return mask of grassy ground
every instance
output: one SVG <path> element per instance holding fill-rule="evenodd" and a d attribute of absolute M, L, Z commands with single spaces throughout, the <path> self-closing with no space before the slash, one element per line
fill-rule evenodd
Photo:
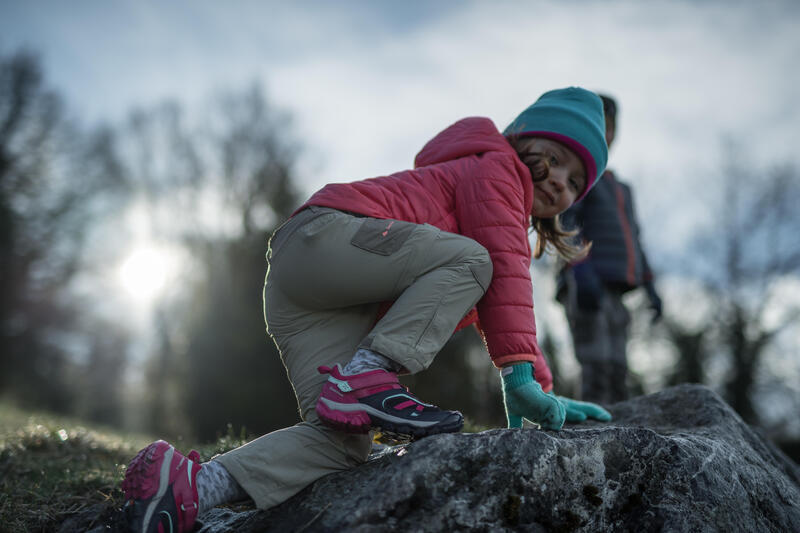
<path fill-rule="evenodd" d="M 85 531 L 99 526 L 117 530 L 122 524 L 120 510 L 125 503 L 120 486 L 127 464 L 136 452 L 155 439 L 145 435 L 126 434 L 109 428 L 91 427 L 78 420 L 42 413 L 30 413 L 0 402 L 0 532 L 12 531 L 43 532 L 57 531 L 63 526 L 70 531 Z M 185 454 L 192 446 L 198 450 L 203 460 L 241 445 L 247 440 L 245 435 L 234 435 L 230 429 L 229 434 L 212 444 L 198 446 L 178 445 Z M 480 431 L 484 428 L 468 423 L 465 431 Z"/>
<path fill-rule="evenodd" d="M 124 505 L 123 496 L 119 486 L 128 462 L 138 450 L 153 440 L 148 436 L 126 434 L 105 428 L 90 427 L 79 421 L 41 413 L 29 413 L 0 403 L 0 531 L 57 531 L 62 524 L 79 516 L 80 529 L 84 530 L 101 525 Z M 196 447 L 204 460 L 241 444 L 241 439 L 229 436 L 212 445 Z M 86 523 L 86 515 L 98 517 L 96 523 Z"/>

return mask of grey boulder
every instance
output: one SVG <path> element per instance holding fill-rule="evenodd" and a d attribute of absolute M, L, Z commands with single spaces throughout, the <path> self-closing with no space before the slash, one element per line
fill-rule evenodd
<path fill-rule="evenodd" d="M 360 532 L 405 531 L 433 532 L 450 531 L 723 531 L 727 532 L 800 531 L 800 468 L 740 418 L 716 393 L 700 385 L 683 385 L 611 406 L 613 422 L 570 425 L 558 432 L 529 429 L 497 429 L 475 434 L 451 434 L 429 437 L 407 445 L 387 448 L 360 467 L 322 478 L 282 504 L 267 511 L 216 508 L 202 517 L 202 532 L 231 531 L 349 531 Z"/>

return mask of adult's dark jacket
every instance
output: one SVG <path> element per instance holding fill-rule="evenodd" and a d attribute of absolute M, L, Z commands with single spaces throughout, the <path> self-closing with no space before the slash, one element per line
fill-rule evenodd
<path fill-rule="evenodd" d="M 634 289 L 652 281 L 653 275 L 640 242 L 640 235 L 630 187 L 616 179 L 612 171 L 607 171 L 585 198 L 575 204 L 562 215 L 562 222 L 566 228 L 580 228 L 582 238 L 593 243 L 588 257 L 582 262 L 582 268 L 591 267 L 588 269 L 607 286 L 612 287 L 623 292 Z M 563 288 L 564 274 L 574 265 L 568 265 L 559 278 L 559 291 Z"/>

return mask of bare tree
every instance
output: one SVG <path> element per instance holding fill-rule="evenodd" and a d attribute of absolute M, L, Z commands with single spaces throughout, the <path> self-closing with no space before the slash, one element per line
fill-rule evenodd
<path fill-rule="evenodd" d="M 10 394 L 27 403 L 63 410 L 71 401 L 65 368 L 70 362 L 64 338 L 81 329 L 78 308 L 67 295 L 70 282 L 81 268 L 82 249 L 90 226 L 109 205 L 107 193 L 121 186 L 109 131 L 85 132 L 69 120 L 61 99 L 46 83 L 35 54 L 23 51 L 8 55 L 0 55 L 0 353 L 0 393 Z"/>
<path fill-rule="evenodd" d="M 702 327 L 693 328 L 685 325 L 671 317 L 667 317 L 662 321 L 666 336 L 674 345 L 678 354 L 678 359 L 673 373 L 668 377 L 667 385 L 676 385 L 682 383 L 698 383 L 703 384 L 707 381 L 704 367 L 709 357 L 707 346 L 708 331 Z"/>
<path fill-rule="evenodd" d="M 667 317 L 664 332 L 679 350 L 679 363 L 672 381 L 707 381 L 706 365 L 716 352 L 727 358 L 728 376 L 721 390 L 730 404 L 747 420 L 754 423 L 760 421 L 753 403 L 754 386 L 763 360 L 774 340 L 787 328 L 797 327 L 800 316 L 800 302 L 796 296 L 782 294 L 787 281 L 800 278 L 800 241 L 797 231 L 800 226 L 800 176 L 794 166 L 784 165 L 765 170 L 754 167 L 740 158 L 741 150 L 730 144 L 725 153 L 728 164 L 724 169 L 719 189 L 714 190 L 716 203 L 711 212 L 711 225 L 698 233 L 688 255 L 682 259 L 675 272 L 678 276 L 698 281 L 702 290 L 696 297 L 710 299 L 710 312 L 699 324 L 688 326 L 675 316 Z M 691 306 L 693 302 L 680 302 L 680 308 Z"/>
<path fill-rule="evenodd" d="M 292 181 L 297 147 L 290 142 L 288 117 L 268 104 L 259 85 L 254 85 L 243 91 L 224 94 L 214 101 L 203 118 L 187 116 L 178 104 L 170 103 L 132 114 L 121 145 L 140 202 L 149 207 L 151 230 L 156 237 L 189 250 L 194 273 L 182 278 L 180 298 L 162 304 L 156 326 L 160 340 L 147 369 L 153 422 L 160 420 L 154 413 L 172 412 L 184 416 L 200 439 L 212 439 L 229 424 L 261 433 L 296 421 L 295 401 L 277 351 L 266 333 L 261 306 L 261 292 L 266 271 L 265 256 L 269 235 L 300 203 Z M 162 425 L 158 431 L 175 432 L 182 428 Z M 279 406 L 265 411 L 264 405 Z"/>

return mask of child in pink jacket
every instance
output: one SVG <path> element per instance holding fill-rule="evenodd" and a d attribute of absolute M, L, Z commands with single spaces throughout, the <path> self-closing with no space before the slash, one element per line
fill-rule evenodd
<path fill-rule="evenodd" d="M 529 264 L 549 246 L 570 260 L 583 252 L 568 241 L 573 234 L 561 228 L 557 216 L 588 192 L 605 169 L 607 151 L 602 104 L 597 94 L 575 87 L 546 92 L 500 133 L 490 119 L 473 117 L 455 123 L 430 140 L 416 157 L 414 169 L 353 183 L 330 184 L 315 194 L 272 236 L 268 258 L 269 266 L 264 291 L 264 311 L 269 333 L 277 346 L 298 399 L 302 423 L 264 436 L 201 465 L 195 453 L 185 457 L 162 440 L 149 445 L 131 463 L 123 483 L 133 524 L 141 531 L 157 531 L 162 519 L 178 531 L 190 531 L 198 513 L 221 503 L 249 496 L 263 509 L 282 502 L 323 475 L 356 466 L 368 459 L 372 430 L 409 439 L 462 429 L 462 413 L 425 403 L 399 384 L 397 374 L 423 371 L 457 328 L 477 321 L 493 363 L 500 369 L 509 427 L 521 427 L 523 417 L 553 431 L 560 429 L 565 420 L 611 419 L 601 407 L 552 395 L 552 377 L 537 342 Z M 527 236 L 532 227 L 538 234 L 533 254 Z"/>

